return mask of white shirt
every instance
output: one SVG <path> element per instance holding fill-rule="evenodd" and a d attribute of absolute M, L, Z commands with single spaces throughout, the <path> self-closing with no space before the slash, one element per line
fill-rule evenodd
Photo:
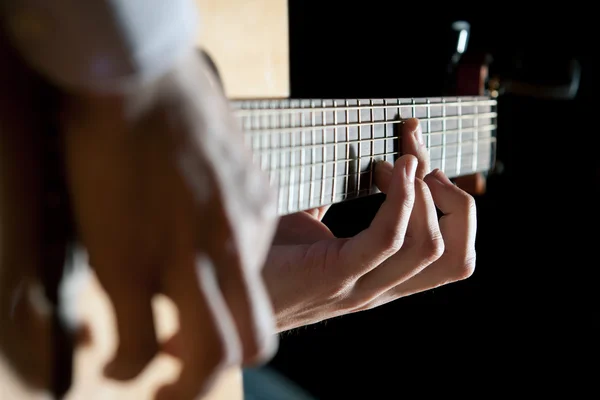
<path fill-rule="evenodd" d="M 17 48 L 31 65 L 57 85 L 106 92 L 120 91 L 155 78 L 167 71 L 179 56 L 195 47 L 198 30 L 198 11 L 194 0 L 9 0 L 4 3 L 5 22 Z"/>

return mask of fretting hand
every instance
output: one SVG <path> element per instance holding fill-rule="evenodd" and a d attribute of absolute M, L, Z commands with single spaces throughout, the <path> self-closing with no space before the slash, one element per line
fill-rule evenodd
<path fill-rule="evenodd" d="M 317 209 L 285 216 L 281 219 L 275 243 L 271 250 L 264 273 L 274 304 L 279 330 L 285 330 L 321 321 L 336 316 L 372 308 L 397 299 L 469 277 L 473 272 L 475 265 L 475 253 L 476 213 L 474 199 L 456 186 L 440 171 L 429 172 L 429 155 L 423 143 L 418 119 L 407 119 L 402 128 L 402 148 L 405 155 L 399 158 L 393 167 L 390 163 L 378 163 L 375 172 L 375 183 L 387 196 L 369 228 L 351 238 L 337 239 L 321 221 L 326 208 Z M 444 215 L 438 221 L 436 206 Z"/>

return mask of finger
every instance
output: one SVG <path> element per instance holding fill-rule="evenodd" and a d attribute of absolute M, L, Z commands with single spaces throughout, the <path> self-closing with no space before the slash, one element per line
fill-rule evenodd
<path fill-rule="evenodd" d="M 429 153 L 425 145 L 425 143 L 421 125 L 417 118 L 410 118 L 405 120 L 401 127 L 401 132 L 402 142 L 401 146 L 403 154 L 411 154 L 418 158 L 418 167 L 416 173 L 416 177 L 419 179 L 423 179 L 430 171 L 430 158 Z"/>
<path fill-rule="evenodd" d="M 476 256 L 475 248 L 476 230 L 476 209 L 473 197 L 457 187 L 440 171 L 436 169 L 424 179 L 430 189 L 435 203 L 444 215 L 439 222 L 440 229 L 445 245 L 444 254 L 434 263 L 409 280 L 394 288 L 390 300 L 431 289 L 443 285 L 468 278 L 474 272 Z"/>
<path fill-rule="evenodd" d="M 182 364 L 181 371 L 176 381 L 161 388 L 155 397 L 160 400 L 177 399 L 197 399 L 210 390 L 216 377 L 226 366 L 239 362 L 241 355 L 240 343 L 236 333 L 235 326 L 224 299 L 220 292 L 214 267 L 207 257 L 202 257 L 196 263 L 189 261 L 183 274 L 171 274 L 165 281 L 165 294 L 172 299 L 179 312 L 179 330 L 164 349 L 181 360 Z"/>
<path fill-rule="evenodd" d="M 275 353 L 277 346 L 276 327 L 271 303 L 262 279 L 262 268 L 272 241 L 277 221 L 275 210 L 275 197 L 268 186 L 263 185 L 262 175 L 247 169 L 241 170 L 229 170 L 230 176 L 242 176 L 239 182 L 228 177 L 219 182 L 209 175 L 210 182 L 207 187 L 217 187 L 204 202 L 204 206 L 198 211 L 195 231 L 193 235 L 199 248 L 203 249 L 215 267 L 219 286 L 228 309 L 235 323 L 243 354 L 239 362 L 250 364 L 268 359 Z M 202 171 L 205 167 L 195 154 L 191 154 L 189 158 L 193 170 Z M 188 203 L 181 209 L 193 209 L 198 207 Z M 181 218 L 185 221 L 189 217 L 183 213 Z M 186 179 L 197 176 L 185 174 Z M 186 204 L 191 198 L 185 198 Z M 226 163 L 227 168 L 234 168 Z"/>
<path fill-rule="evenodd" d="M 212 244 L 208 246 L 210 255 L 215 264 L 220 288 L 226 303 L 233 317 L 241 343 L 243 356 L 241 361 L 245 364 L 254 364 L 271 358 L 275 352 L 277 347 L 276 325 L 274 320 L 272 306 L 260 272 L 245 265 L 247 259 L 242 259 L 243 249 L 238 248 L 233 237 L 221 238 L 214 235 Z M 256 252 L 261 251 L 257 247 Z"/>
<path fill-rule="evenodd" d="M 151 304 L 152 292 L 146 288 L 136 287 L 129 284 L 133 281 L 123 277 L 115 277 L 120 281 L 116 283 L 106 284 L 106 280 L 101 281 L 113 305 L 114 309 L 118 339 L 117 351 L 113 358 L 106 366 L 104 370 L 104 375 L 110 378 L 118 380 L 129 380 L 135 378 L 146 366 L 158 351 L 158 347 Z"/>
<path fill-rule="evenodd" d="M 385 261 L 381 265 L 365 275 L 357 282 L 356 293 L 365 301 L 369 301 L 409 279 L 434 262 L 442 256 L 444 249 L 444 244 L 438 223 L 437 214 L 431 193 L 426 183 L 419 179 L 415 180 L 415 200 L 404 244 L 398 252 Z"/>
<path fill-rule="evenodd" d="M 406 155 L 399 158 L 396 162 L 390 180 L 387 196 L 369 227 L 354 237 L 346 241 L 340 251 L 343 258 L 352 262 L 348 265 L 354 265 L 355 270 L 347 272 L 357 277 L 368 272 L 400 249 L 403 243 L 415 196 L 414 191 L 414 176 L 417 166 L 417 159 L 411 155 Z"/>

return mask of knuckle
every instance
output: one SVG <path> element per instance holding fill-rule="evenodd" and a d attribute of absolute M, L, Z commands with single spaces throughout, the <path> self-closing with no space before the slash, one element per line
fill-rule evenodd
<path fill-rule="evenodd" d="M 348 313 L 360 310 L 364 308 L 375 296 L 367 292 L 361 293 L 354 293 L 351 295 L 346 297 L 340 304 L 340 308 L 343 313 Z"/>
<path fill-rule="evenodd" d="M 400 231 L 400 227 L 395 225 L 386 225 L 382 231 L 382 236 L 380 239 L 380 243 L 385 253 L 389 253 L 390 255 L 396 252 L 403 246 L 404 240 L 404 234 Z"/>
<path fill-rule="evenodd" d="M 462 201 L 465 213 L 465 214 L 470 215 L 474 215 L 476 212 L 476 204 L 475 200 L 472 195 L 466 192 L 462 192 Z"/>
<path fill-rule="evenodd" d="M 426 259 L 430 263 L 437 261 L 443 254 L 445 250 L 445 246 L 443 238 L 439 231 L 432 231 L 421 244 L 419 249 L 421 253 L 422 258 Z"/>
<path fill-rule="evenodd" d="M 349 294 L 352 290 L 353 282 L 345 281 L 337 282 L 329 286 L 325 297 L 328 304 L 334 304 L 342 302 L 346 299 L 350 297 Z"/>
<path fill-rule="evenodd" d="M 476 257 L 474 251 L 473 253 L 464 258 L 463 258 L 461 262 L 457 264 L 457 268 L 455 270 L 455 280 L 463 280 L 467 279 L 472 276 L 475 270 L 476 262 Z"/>

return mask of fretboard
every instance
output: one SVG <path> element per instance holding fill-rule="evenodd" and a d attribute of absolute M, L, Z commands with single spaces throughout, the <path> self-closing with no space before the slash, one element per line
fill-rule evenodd
<path fill-rule="evenodd" d="M 269 176 L 271 183 L 278 191 L 278 208 L 281 216 L 291 213 L 377 193 L 377 189 L 373 182 L 373 160 L 386 160 L 393 163 L 401 153 L 398 127 L 402 119 L 413 117 L 419 118 L 431 162 L 431 168 L 439 168 L 451 178 L 489 170 L 493 165 L 495 156 L 496 100 L 481 96 L 463 97 L 380 99 L 347 99 L 337 100 L 315 99 L 256 100 L 232 101 L 232 106 L 244 133 L 246 142 L 251 147 L 255 161 Z"/>

